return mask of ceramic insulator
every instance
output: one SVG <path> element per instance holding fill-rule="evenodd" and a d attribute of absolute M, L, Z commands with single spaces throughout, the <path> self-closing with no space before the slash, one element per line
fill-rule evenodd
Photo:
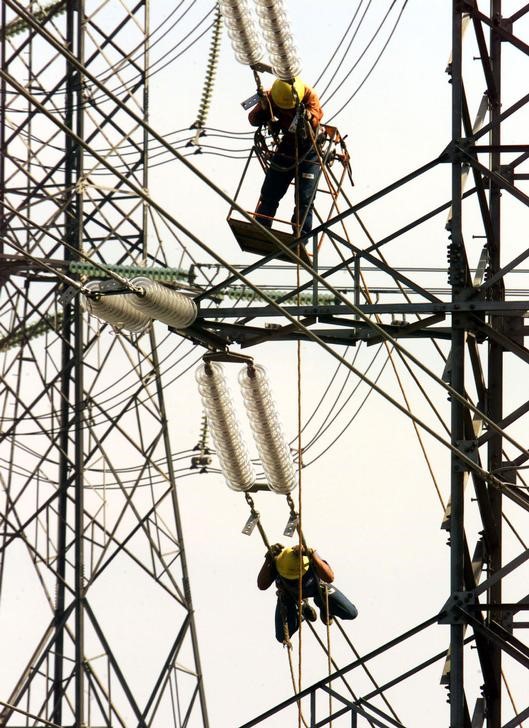
<path fill-rule="evenodd" d="M 142 289 L 144 295 L 131 294 L 129 297 L 134 308 L 151 318 L 159 320 L 168 325 L 178 329 L 188 328 L 195 320 L 197 315 L 197 307 L 193 300 L 185 294 L 165 286 L 158 282 L 146 277 L 136 277 L 131 281 L 135 286 Z"/>
<path fill-rule="evenodd" d="M 125 294 L 105 295 L 95 299 L 83 294 L 81 296 L 81 304 L 83 308 L 91 314 L 119 329 L 124 329 L 134 332 L 138 332 L 146 328 L 149 324 L 151 320 L 150 316 L 134 307 L 131 302 L 129 295 Z M 94 292 L 101 291 L 101 281 L 91 281 L 84 287 Z"/>
<path fill-rule="evenodd" d="M 276 76 L 283 80 L 288 81 L 299 75 L 301 71 L 301 65 L 283 4 L 282 0 L 255 0 L 259 21 L 273 70 Z"/>
<path fill-rule="evenodd" d="M 220 7 L 237 60 L 241 63 L 249 66 L 259 63 L 263 58 L 264 53 L 256 31 L 255 24 L 246 0 L 219 0 Z"/>
<path fill-rule="evenodd" d="M 238 374 L 245 405 L 259 454 L 270 489 L 277 493 L 286 494 L 291 492 L 296 486 L 296 476 L 290 451 L 286 443 L 272 397 L 265 370 L 262 366 L 256 364 L 251 370 L 247 366 Z"/>
<path fill-rule="evenodd" d="M 226 383 L 221 365 L 213 362 L 199 366 L 196 374 L 196 378 L 204 407 L 222 471 L 228 486 L 232 489 L 238 491 L 244 491 L 249 489 L 255 481 L 255 473 L 239 428 L 229 390 Z"/>

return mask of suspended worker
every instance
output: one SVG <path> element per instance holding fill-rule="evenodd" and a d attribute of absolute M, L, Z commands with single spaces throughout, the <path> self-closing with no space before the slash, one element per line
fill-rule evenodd
<path fill-rule="evenodd" d="M 313 204 L 321 169 L 315 142 L 318 136 L 318 130 L 323 114 L 318 95 L 297 76 L 292 83 L 277 79 L 255 107 L 249 113 L 249 121 L 252 126 L 259 126 L 269 123 L 273 132 L 281 137 L 268 167 L 256 211 L 256 217 L 263 226 L 270 227 L 280 202 L 293 179 L 297 181 L 296 198 L 296 205 L 292 219 L 294 233 L 303 236 L 312 230 Z"/>
<path fill-rule="evenodd" d="M 274 544 L 266 554 L 265 561 L 258 575 L 257 582 L 259 590 L 267 590 L 275 581 L 277 589 L 277 601 L 275 613 L 275 636 L 280 643 L 288 642 L 299 626 L 298 604 L 299 600 L 300 546 L 285 547 L 281 544 Z M 319 610 L 321 620 L 326 624 L 330 624 L 334 616 L 347 620 L 355 619 L 358 613 L 356 607 L 336 588 L 328 585 L 334 581 L 334 574 L 329 564 L 320 557 L 315 549 L 306 549 L 301 546 L 302 558 L 301 569 L 302 595 L 302 618 L 314 622 L 317 618 L 315 610 L 306 599 L 312 597 Z"/>

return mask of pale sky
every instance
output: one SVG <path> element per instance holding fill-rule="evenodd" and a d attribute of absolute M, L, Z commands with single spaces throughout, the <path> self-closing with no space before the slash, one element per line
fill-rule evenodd
<path fill-rule="evenodd" d="M 304 445 L 315 435 L 338 396 L 328 432 L 306 454 L 307 461 L 320 454 L 360 408 L 344 435 L 302 473 L 302 514 L 305 537 L 334 568 L 337 586 L 358 606 L 358 620 L 343 625 L 356 650 L 363 655 L 439 612 L 449 594 L 449 552 L 446 532 L 440 529 L 443 511 L 411 421 L 375 392 L 362 404 L 368 389 L 342 366 L 324 402 L 302 436 Z M 178 492 L 211 728 L 236 727 L 292 695 L 287 653 L 274 639 L 275 589 L 260 593 L 255 584 L 265 549 L 256 530 L 249 538 L 240 533 L 250 512 L 243 496 L 228 489 L 221 474 L 181 477 Z M 347 138 L 355 186 L 346 188 L 352 202 L 359 201 L 439 155 L 450 141 L 450 85 L 446 70 L 451 45 L 451 2 L 409 0 L 391 42 L 363 87 L 333 122 Z M 96 588 L 108 627 L 120 638 L 120 654 L 142 690 L 142 666 L 161 653 L 175 634 L 169 603 L 155 601 L 134 569 L 124 566 L 118 594 L 129 607 L 121 608 L 114 583 L 103 580 Z M 248 264 L 256 259 L 240 251 L 225 221 L 229 206 L 176 160 L 150 171 L 150 195 L 204 242 L 234 264 Z M 151 79 L 151 125 L 163 135 L 188 126 L 196 119 L 209 45 L 209 33 L 187 53 Z M 303 66 L 302 77 L 311 86 L 332 55 L 358 4 L 339 0 L 331 5 L 311 0 L 285 2 Z M 450 199 L 450 167 L 441 165 L 417 181 L 359 214 L 371 234 L 376 240 Z M 445 212 L 383 249 L 388 263 L 396 268 L 427 267 L 442 271 L 408 273 L 426 287 L 447 288 Z M 411 728 L 443 728 L 449 724 L 446 691 L 440 684 L 442 661 L 386 693 L 402 723 Z M 207 126 L 240 133 L 249 130 L 241 103 L 255 92 L 251 69 L 237 63 L 225 33 Z M 295 438 L 298 420 L 296 343 L 262 344 L 245 352 L 265 366 L 288 441 Z M 198 440 L 202 411 L 193 368 L 164 390 L 174 452 L 191 449 Z M 434 625 L 404 648 L 387 652 L 369 667 L 380 684 L 449 646 L 449 627 Z M 313 412 L 339 363 L 314 343 L 301 344 L 301 418 L 304 423 Z M 391 398 L 404 402 L 397 379 L 384 347 L 361 345 L 353 349 L 336 348 L 361 371 L 368 373 Z M 244 162 L 206 154 L 191 156 L 191 162 L 231 196 L 235 192 Z M 288 512 L 284 496 L 259 492 L 254 497 L 270 542 L 283 541 Z M 327 658 L 308 630 L 303 628 L 302 688 L 326 676 Z M 333 99 L 324 104 L 327 119 L 337 112 L 362 81 L 384 43 L 375 43 Z M 414 413 L 446 439 L 446 433 L 401 362 L 393 359 Z M 442 498 L 449 498 L 450 452 L 428 435 L 422 436 Z M 437 352 L 429 340 L 403 340 L 403 346 L 441 378 L 448 344 L 441 341 Z M 389 3 L 375 0 L 342 68 L 348 70 L 367 44 Z M 475 205 L 469 205 L 464 224 L 471 267 L 480 259 L 482 231 Z M 514 204 L 505 225 L 506 257 L 520 249 L 518 236 L 527 222 L 527 211 Z M 485 87 L 472 56 L 478 55 L 471 42 L 464 58 L 472 116 Z M 446 392 L 416 366 L 411 367 L 447 425 L 451 421 Z M 262 173 L 255 159 L 241 194 L 241 205 L 251 211 L 257 199 Z M 225 365 L 226 376 L 234 393 L 246 441 L 256 457 L 237 386 L 238 365 Z M 265 285 L 295 285 L 295 267 L 290 270 L 258 272 L 252 280 Z M 355 659 L 336 627 L 330 630 L 333 657 L 341 667 Z M 479 695 L 480 676 L 474 651 L 468 652 L 467 679 L 469 706 Z M 470 486 L 467 490 L 469 544 L 472 551 L 480 526 Z M 508 386 L 521 375 L 521 366 L 507 361 L 506 409 L 516 405 L 518 394 Z M 521 93 L 522 63 L 504 88 L 506 103 Z M 201 0 L 180 26 L 189 30 L 212 4 Z M 349 684 L 358 695 L 371 688 L 364 674 L 355 669 Z M 179 266 L 182 249 L 172 241 L 165 248 L 169 265 Z M 201 263 L 214 261 L 184 237 L 185 248 Z M 350 219 L 347 228 L 354 242 L 364 247 L 367 239 Z M 319 253 L 321 266 L 336 259 L 327 240 Z M 512 686 L 520 710 L 526 700 L 519 675 Z M 392 286 L 388 278 L 367 272 L 369 286 Z M 512 600 L 524 595 L 518 586 L 525 575 L 521 569 L 512 581 Z M 166 4 L 153 4 L 152 25 L 166 16 Z M 168 356 L 178 341 L 177 334 L 165 340 L 159 354 Z M 523 125 L 513 122 L 508 130 L 514 141 L 522 141 Z M 506 537 L 506 560 L 517 554 L 521 546 Z M 392 28 L 403 3 L 398 0 L 387 22 Z M 512 287 L 527 288 L 527 275 L 516 275 Z M 518 529 L 525 525 L 520 513 L 510 514 Z M 264 725 L 285 727 L 285 716 Z M 401 297 L 389 292 L 383 301 L 398 302 Z M 151 52 L 157 60 L 167 39 Z M 325 629 L 319 621 L 315 627 L 325 642 Z M 295 663 L 299 636 L 293 637 Z M 516 5 L 505 1 L 505 15 Z M 281 208 L 289 217 L 290 199 Z M 326 79 L 315 88 L 323 95 Z M 199 349 L 186 360 L 188 364 L 201 353 Z M 338 285 L 350 285 L 345 274 Z M 235 146 L 248 148 L 248 138 Z M 147 620 L 152 625 L 141 638 Z M 162 338 L 166 329 L 156 324 Z"/>

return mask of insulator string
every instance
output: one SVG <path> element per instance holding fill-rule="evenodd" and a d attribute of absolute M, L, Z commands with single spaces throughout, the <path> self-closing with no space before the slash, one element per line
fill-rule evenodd
<path fill-rule="evenodd" d="M 131 283 L 142 291 L 142 295 L 130 294 L 131 305 L 137 310 L 152 318 L 178 329 L 186 328 L 194 322 L 197 316 L 197 307 L 193 300 L 188 296 L 147 277 L 140 276 L 133 279 Z"/>
<path fill-rule="evenodd" d="M 232 489 L 238 491 L 249 490 L 255 481 L 256 476 L 240 431 L 230 393 L 223 374 L 222 366 L 215 362 L 209 362 L 200 366 L 196 373 L 196 378 L 222 471 L 228 486 Z"/>
<path fill-rule="evenodd" d="M 259 63 L 263 58 L 264 54 L 256 29 L 255 22 L 247 3 L 246 0 L 219 0 L 219 4 L 232 45 L 236 58 L 240 63 L 251 66 Z"/>
<path fill-rule="evenodd" d="M 260 26 L 264 37 L 270 60 L 274 73 L 279 78 L 286 81 L 291 80 L 301 72 L 301 65 L 295 45 L 290 26 L 282 0 L 256 0 L 256 8 Z"/>
<path fill-rule="evenodd" d="M 90 291 L 93 295 L 81 294 L 81 305 L 89 313 L 119 329 L 124 329 L 133 332 L 139 332 L 145 329 L 151 321 L 151 317 L 134 307 L 131 302 L 131 296 L 127 294 L 102 295 L 102 283 L 98 281 L 92 281 L 83 286 L 85 290 Z"/>
<path fill-rule="evenodd" d="M 263 367 L 259 365 L 245 367 L 239 374 L 239 381 L 246 409 L 258 451 L 270 489 L 277 493 L 288 494 L 296 487 L 296 478 L 291 454 L 284 437 L 275 405 L 273 401 L 266 373 Z"/>

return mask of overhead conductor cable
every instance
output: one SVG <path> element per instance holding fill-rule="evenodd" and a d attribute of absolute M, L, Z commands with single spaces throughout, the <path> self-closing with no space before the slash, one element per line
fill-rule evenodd
<path fill-rule="evenodd" d="M 130 282 L 140 290 L 141 294 L 130 294 L 131 304 L 134 309 L 177 329 L 187 328 L 195 321 L 197 314 L 197 307 L 194 301 L 188 296 L 147 277 L 141 276 L 135 278 Z"/>
<path fill-rule="evenodd" d="M 237 60 L 241 63 L 247 65 L 252 66 L 262 61 L 264 53 L 256 30 L 254 20 L 246 0 L 219 0 L 219 4 L 232 45 Z"/>
<path fill-rule="evenodd" d="M 223 474 L 229 487 L 237 491 L 249 490 L 255 481 L 256 476 L 239 428 L 229 390 L 224 377 L 222 366 L 215 362 L 208 362 L 203 364 L 197 369 L 196 376 L 202 401 Z"/>
<path fill-rule="evenodd" d="M 255 0 L 259 21 L 273 70 L 275 75 L 282 80 L 289 81 L 301 73 L 301 65 L 282 0 Z"/>
<path fill-rule="evenodd" d="M 259 454 L 270 489 L 277 493 L 288 494 L 295 488 L 297 483 L 291 454 L 284 437 L 275 405 L 273 401 L 266 373 L 263 367 L 259 365 L 251 365 L 241 370 L 239 374 L 239 381 L 246 409 Z"/>
<path fill-rule="evenodd" d="M 88 312 L 118 329 L 124 329 L 133 332 L 140 332 L 148 326 L 151 320 L 150 316 L 134 307 L 131 302 L 131 296 L 124 294 L 103 295 L 102 281 L 91 281 L 83 287 L 90 293 L 81 295 L 81 305 Z"/>

